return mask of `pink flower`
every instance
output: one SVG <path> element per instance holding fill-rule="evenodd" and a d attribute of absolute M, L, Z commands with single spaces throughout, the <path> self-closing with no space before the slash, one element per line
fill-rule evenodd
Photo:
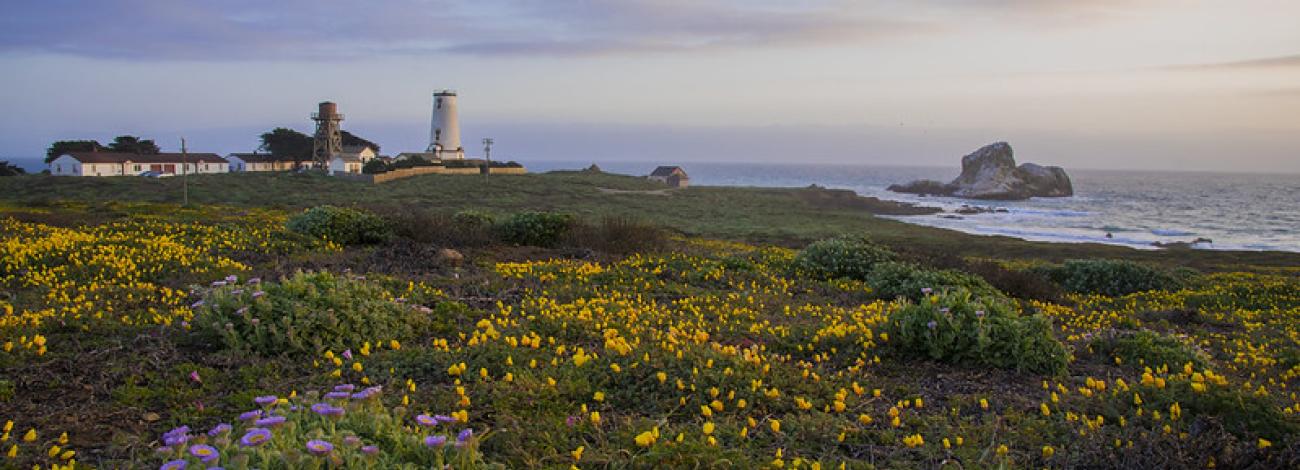
<path fill-rule="evenodd" d="M 202 381 L 200 376 L 198 372 L 196 371 L 192 371 L 189 375 L 190 379 L 194 382 L 197 383 L 201 383 Z"/>

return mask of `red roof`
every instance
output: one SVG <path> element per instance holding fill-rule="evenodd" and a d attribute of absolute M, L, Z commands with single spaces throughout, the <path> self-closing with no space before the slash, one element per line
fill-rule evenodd
<path fill-rule="evenodd" d="M 183 156 L 181 153 L 138 154 L 114 152 L 70 152 L 63 154 L 73 158 L 82 163 L 143 163 L 147 164 L 170 163 L 180 163 L 184 161 L 194 163 L 228 163 L 228 161 L 216 154 L 210 153 L 188 153 Z"/>

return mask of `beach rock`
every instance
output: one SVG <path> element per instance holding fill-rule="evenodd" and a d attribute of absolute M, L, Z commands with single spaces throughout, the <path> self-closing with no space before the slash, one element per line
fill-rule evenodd
<path fill-rule="evenodd" d="M 1074 195 L 1072 185 L 1067 173 L 1060 167 L 1047 167 L 1030 163 L 1016 166 L 1011 146 L 1004 141 L 985 146 L 962 158 L 962 173 L 955 179 L 947 184 L 932 180 L 919 180 L 906 184 L 888 186 L 889 191 L 918 194 L 931 194 L 976 199 L 1005 200 L 1020 200 L 1035 197 L 1065 197 Z"/>

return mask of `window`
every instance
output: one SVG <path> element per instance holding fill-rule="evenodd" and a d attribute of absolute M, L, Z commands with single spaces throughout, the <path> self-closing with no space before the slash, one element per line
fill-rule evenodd
<path fill-rule="evenodd" d="M 142 171 L 141 170 L 141 165 L 137 164 L 133 166 L 133 171 L 138 172 Z"/>
<path fill-rule="evenodd" d="M 437 109 L 441 109 L 442 105 L 442 98 L 437 98 L 435 102 L 436 108 Z"/>

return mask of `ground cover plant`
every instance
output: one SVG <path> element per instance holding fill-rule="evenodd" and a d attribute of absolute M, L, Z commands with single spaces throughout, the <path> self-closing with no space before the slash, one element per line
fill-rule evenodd
<path fill-rule="evenodd" d="M 428 234 L 415 216 L 399 225 L 390 213 L 372 211 L 393 228 L 390 240 L 354 246 L 291 231 L 287 222 L 301 210 L 130 204 L 49 203 L 39 207 L 0 207 L 0 467 L 148 467 L 221 465 L 226 468 L 321 466 L 500 468 L 994 468 L 1161 467 L 1292 468 L 1300 464 L 1300 401 L 1293 392 L 1300 376 L 1300 281 L 1295 270 L 1262 268 L 1189 275 L 1179 283 L 1121 293 L 1067 292 L 1045 301 L 994 288 L 974 272 L 913 262 L 914 245 L 872 242 L 899 257 L 872 263 L 862 276 L 823 276 L 799 268 L 799 249 L 667 232 L 651 242 L 623 235 L 634 222 L 560 239 L 554 247 L 503 241 L 493 229 L 474 236 Z M 480 214 L 428 216 L 428 220 L 489 228 L 531 208 L 492 207 Z M 977 261 L 1005 278 L 1062 262 L 1059 258 L 998 260 L 985 253 Z M 600 216 L 576 214 L 576 222 L 598 227 Z M 883 267 L 903 274 L 872 278 Z M 438 254 L 456 249 L 463 260 Z"/>

